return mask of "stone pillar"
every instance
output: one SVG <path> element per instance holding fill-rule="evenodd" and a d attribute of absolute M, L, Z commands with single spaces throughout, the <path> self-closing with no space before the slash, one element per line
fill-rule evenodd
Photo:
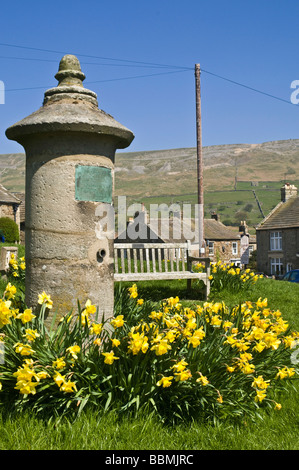
<path fill-rule="evenodd" d="M 25 252 L 26 262 L 26 302 L 28 307 L 35 307 L 38 299 L 38 294 L 44 291 L 52 297 L 54 309 L 64 313 L 77 305 L 77 300 L 84 304 L 88 298 L 107 316 L 112 314 L 114 294 L 113 231 L 108 234 L 99 229 L 99 215 L 112 207 L 114 191 L 114 159 L 116 149 L 128 147 L 134 137 L 133 133 L 108 114 L 98 108 L 97 95 L 84 87 L 82 82 L 85 78 L 77 58 L 72 55 L 65 55 L 60 62 L 59 70 L 55 77 L 59 82 L 57 86 L 45 92 L 43 106 L 35 112 L 6 130 L 7 137 L 18 142 L 24 147 L 26 154 L 26 244 Z"/>

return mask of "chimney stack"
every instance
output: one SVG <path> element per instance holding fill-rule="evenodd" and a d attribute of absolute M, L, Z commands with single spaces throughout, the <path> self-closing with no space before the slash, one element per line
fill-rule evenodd
<path fill-rule="evenodd" d="M 211 218 L 217 221 L 219 220 L 219 215 L 215 212 L 214 211 L 211 215 Z"/>
<path fill-rule="evenodd" d="M 289 198 L 293 197 L 297 197 L 297 188 L 293 185 L 289 183 L 286 183 L 281 189 L 281 200 L 282 202 L 286 202 Z"/>

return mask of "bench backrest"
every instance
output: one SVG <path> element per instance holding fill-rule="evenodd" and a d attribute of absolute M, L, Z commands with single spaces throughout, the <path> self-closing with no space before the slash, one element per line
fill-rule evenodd
<path fill-rule="evenodd" d="M 115 273 L 142 273 L 146 272 L 150 273 L 173 272 L 185 272 L 188 268 L 188 256 L 190 248 L 190 242 L 184 243 L 114 243 L 114 259 Z"/>

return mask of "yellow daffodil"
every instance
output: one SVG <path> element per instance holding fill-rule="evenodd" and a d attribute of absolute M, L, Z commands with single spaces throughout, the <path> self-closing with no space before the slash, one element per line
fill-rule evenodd
<path fill-rule="evenodd" d="M 81 349 L 80 346 L 76 345 L 74 345 L 72 346 L 67 348 L 66 351 L 70 353 L 73 359 L 77 359 L 78 358 L 77 354 L 79 353 Z"/>
<path fill-rule="evenodd" d="M 90 334 L 100 335 L 102 331 L 103 327 L 103 324 L 101 323 L 97 324 L 99 323 L 93 323 L 91 326 L 90 330 Z"/>
<path fill-rule="evenodd" d="M 267 388 L 270 384 L 270 380 L 267 380 L 265 381 L 262 376 L 255 377 L 252 383 L 252 387 L 255 388 L 257 388 L 263 390 L 267 389 Z"/>
<path fill-rule="evenodd" d="M 105 363 L 110 365 L 113 364 L 114 361 L 119 359 L 120 358 L 115 356 L 113 351 L 105 353 L 103 353 L 101 354 L 105 357 L 104 362 Z"/>
<path fill-rule="evenodd" d="M 132 353 L 133 355 L 137 355 L 140 351 L 145 354 L 148 349 L 149 345 L 148 341 L 148 337 L 146 336 L 142 333 L 137 332 L 135 333 L 131 331 L 129 334 L 129 336 L 128 351 Z"/>
<path fill-rule="evenodd" d="M 16 352 L 21 354 L 23 356 L 28 356 L 35 353 L 35 352 L 31 347 L 30 345 L 26 344 L 24 344 L 19 342 L 14 345 L 15 349 Z"/>
<path fill-rule="evenodd" d="M 130 293 L 130 298 L 137 298 L 138 296 L 137 286 L 136 284 L 132 284 L 134 285 L 128 289 Z"/>
<path fill-rule="evenodd" d="M 277 338 L 278 337 L 274 334 L 270 333 L 266 333 L 264 336 L 263 341 L 268 349 L 269 348 L 276 350 L 279 346 L 281 342 L 281 340 Z"/>
<path fill-rule="evenodd" d="M 41 371 L 36 374 L 36 375 L 38 378 L 39 379 L 44 379 L 50 376 L 49 375 L 46 371 Z"/>
<path fill-rule="evenodd" d="M 250 374 L 254 372 L 255 368 L 255 366 L 254 365 L 247 362 L 242 362 L 242 360 L 239 364 L 239 367 L 241 371 L 245 374 Z"/>
<path fill-rule="evenodd" d="M 60 390 L 67 393 L 71 393 L 78 390 L 77 389 L 75 382 L 71 382 L 69 379 L 67 382 L 63 382 L 61 385 Z"/>
<path fill-rule="evenodd" d="M 170 387 L 172 383 L 172 381 L 174 377 L 172 376 L 167 376 L 169 377 L 164 376 L 157 382 L 157 386 L 162 386 L 164 388 Z"/>
<path fill-rule="evenodd" d="M 28 308 L 29 309 L 25 309 L 24 312 L 17 315 L 17 318 L 21 319 L 22 323 L 24 324 L 32 321 L 36 316 L 32 314 L 32 309 Z"/>
<path fill-rule="evenodd" d="M 256 303 L 257 307 L 262 308 L 267 307 L 268 301 L 267 303 L 267 299 L 266 297 L 263 301 L 261 298 L 261 296 L 257 301 Z"/>
<path fill-rule="evenodd" d="M 259 341 L 253 348 L 253 350 L 258 352 L 260 353 L 266 348 L 266 344 L 262 341 Z"/>
<path fill-rule="evenodd" d="M 295 373 L 295 369 L 293 368 L 284 367 L 277 372 L 276 377 L 278 379 L 283 379 L 288 377 L 292 377 Z"/>
<path fill-rule="evenodd" d="M 25 331 L 25 335 L 22 335 L 29 341 L 33 341 L 38 337 L 40 337 L 40 334 L 36 331 L 38 330 L 26 329 Z"/>
<path fill-rule="evenodd" d="M 6 286 L 4 293 L 4 295 L 7 300 L 12 299 L 14 298 L 17 291 L 16 287 L 10 283 L 9 282 Z"/>
<path fill-rule="evenodd" d="M 152 346 L 151 350 L 155 351 L 155 353 L 158 357 L 159 356 L 166 354 L 171 348 L 171 346 L 165 337 L 164 339 L 162 339 Z"/>
<path fill-rule="evenodd" d="M 111 324 L 113 327 L 114 328 L 118 328 L 123 326 L 125 322 L 124 320 L 124 316 L 123 315 L 119 315 L 116 317 L 112 320 L 111 319 Z"/>
<path fill-rule="evenodd" d="M 220 326 L 222 322 L 222 318 L 218 315 L 214 315 L 211 319 L 211 323 L 210 321 L 211 326 L 218 327 Z"/>
<path fill-rule="evenodd" d="M 30 381 L 18 381 L 15 387 L 14 388 L 20 391 L 21 394 L 28 395 L 30 394 L 35 395 L 36 393 L 36 387 L 38 384 L 38 382 Z"/>
<path fill-rule="evenodd" d="M 0 328 L 4 327 L 3 326 L 11 323 L 10 318 L 13 316 L 14 312 L 10 309 L 11 305 L 11 301 L 10 300 L 4 301 L 1 298 L 0 300 Z"/>
<path fill-rule="evenodd" d="M 223 398 L 221 394 L 218 394 L 217 402 L 221 404 L 223 403 Z"/>
<path fill-rule="evenodd" d="M 162 319 L 163 313 L 164 312 L 158 311 L 159 312 L 154 311 L 153 311 L 149 314 L 149 318 L 151 318 L 153 320 L 160 320 L 161 317 Z"/>
<path fill-rule="evenodd" d="M 182 360 L 178 362 L 171 367 L 173 369 L 177 372 L 181 372 L 181 371 L 185 370 L 185 369 L 188 364 L 183 358 Z"/>
<path fill-rule="evenodd" d="M 185 381 L 192 377 L 191 371 L 185 369 L 179 372 L 177 372 L 173 375 L 177 376 L 175 378 L 176 381 Z"/>
<path fill-rule="evenodd" d="M 196 378 L 196 382 L 200 383 L 201 385 L 205 386 L 209 384 L 209 380 L 207 379 L 208 378 L 202 375 L 200 375 L 200 376 L 197 380 Z"/>
<path fill-rule="evenodd" d="M 171 342 L 170 343 L 174 342 L 178 334 L 179 333 L 175 330 L 170 330 L 166 332 L 166 337 L 167 341 Z"/>
<path fill-rule="evenodd" d="M 36 373 L 33 368 L 33 360 L 25 360 L 23 366 L 18 368 L 18 370 L 12 375 L 17 378 L 17 382 L 15 388 L 17 390 L 24 395 L 30 395 L 28 394 L 36 395 L 36 387 L 40 381 L 40 377 Z"/>
<path fill-rule="evenodd" d="M 96 312 L 96 306 L 92 304 L 90 300 L 88 299 L 85 304 L 85 307 L 81 313 L 81 322 L 83 326 L 91 324 L 90 323 L 90 315 L 95 314 Z"/>
<path fill-rule="evenodd" d="M 53 305 L 53 303 L 49 295 L 47 294 L 43 291 L 41 295 L 40 293 L 38 296 L 38 302 L 40 305 L 45 304 L 48 309 L 51 309 Z"/>
<path fill-rule="evenodd" d="M 65 383 L 65 376 L 63 376 L 58 372 L 57 371 L 53 378 L 54 382 L 59 386 L 57 387 L 61 387 L 61 385 Z"/>
<path fill-rule="evenodd" d="M 59 370 L 60 369 L 64 368 L 66 365 L 65 358 L 64 356 L 59 358 L 58 358 L 54 361 L 52 363 L 52 367 Z"/>
<path fill-rule="evenodd" d="M 262 402 L 266 397 L 266 392 L 263 390 L 257 390 L 255 398 L 256 403 L 257 402 Z"/>

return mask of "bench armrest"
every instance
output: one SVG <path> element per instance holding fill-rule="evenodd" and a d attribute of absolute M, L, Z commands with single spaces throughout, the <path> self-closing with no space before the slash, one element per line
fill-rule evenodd
<path fill-rule="evenodd" d="M 210 274 L 211 260 L 210 258 L 206 258 L 194 256 L 189 256 L 188 254 L 188 261 L 187 265 L 189 270 L 191 270 L 192 266 L 192 262 L 196 261 L 201 262 L 205 262 L 206 264 L 206 270 L 208 277 Z"/>
<path fill-rule="evenodd" d="M 209 258 L 198 257 L 192 256 L 188 256 L 188 259 L 191 261 L 202 261 L 207 262 L 208 265 L 212 264 L 211 263 L 211 259 Z"/>

